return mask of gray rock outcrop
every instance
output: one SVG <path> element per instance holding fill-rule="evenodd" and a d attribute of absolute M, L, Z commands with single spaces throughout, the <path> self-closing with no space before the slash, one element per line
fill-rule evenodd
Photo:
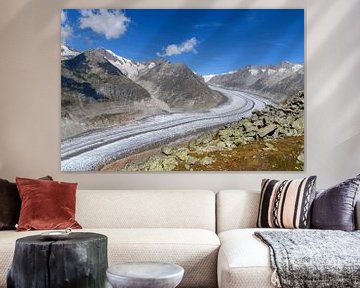
<path fill-rule="evenodd" d="M 123 170 L 140 171 L 169 171 L 168 169 L 173 166 L 174 170 L 180 163 L 184 164 L 184 169 L 192 171 L 194 165 L 200 165 L 207 166 L 212 165 L 215 161 L 208 153 L 219 151 L 228 151 L 241 146 L 260 140 L 265 141 L 264 146 L 260 151 L 278 151 L 274 144 L 270 143 L 273 140 L 280 139 L 292 136 L 300 136 L 304 134 L 304 93 L 300 92 L 291 98 L 285 103 L 277 106 L 268 106 L 264 109 L 260 111 L 253 111 L 252 115 L 237 122 L 229 124 L 217 131 L 207 132 L 189 142 L 187 147 L 176 147 L 166 146 L 162 148 L 162 154 L 157 156 L 152 157 L 140 164 L 130 164 Z M 304 154 L 302 151 L 297 157 L 297 169 L 302 169 L 304 162 Z M 154 168 L 155 166 L 156 170 L 150 170 Z M 169 161 L 171 165 L 167 164 Z"/>

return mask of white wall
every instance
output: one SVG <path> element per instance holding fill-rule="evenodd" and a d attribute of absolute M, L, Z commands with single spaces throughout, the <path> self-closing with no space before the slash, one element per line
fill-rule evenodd
<path fill-rule="evenodd" d="M 337 181 L 360 173 L 360 0 L 354 0 L 225 0 L 175 0 L 171 1 L 117 0 L 66 0 L 60 1 L 38 0 L 2 1 L 0 13 L 0 178 L 14 180 L 15 176 L 36 177 L 49 174 L 60 180 L 78 182 L 80 188 L 86 189 L 147 188 L 206 188 L 214 190 L 230 188 L 241 188 L 258 189 L 262 177 L 290 178 L 313 174 L 318 175 L 318 187 L 325 187 Z M 176 8 L 196 7 L 203 8 L 305 8 L 306 26 L 306 138 L 306 167 L 303 173 L 230 172 L 132 173 L 60 173 L 60 68 L 59 37 L 60 9 L 65 8 L 97 8 L 99 7 L 128 8 L 132 7 L 143 8 L 149 7 Z"/>

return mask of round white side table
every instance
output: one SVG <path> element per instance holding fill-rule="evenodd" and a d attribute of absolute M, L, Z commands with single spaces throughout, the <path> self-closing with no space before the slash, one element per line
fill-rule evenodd
<path fill-rule="evenodd" d="M 178 286 L 183 278 L 184 270 L 181 266 L 175 264 L 158 262 L 135 262 L 129 263 L 119 264 L 109 267 L 106 272 L 108 280 L 114 288 L 174 288 Z"/>

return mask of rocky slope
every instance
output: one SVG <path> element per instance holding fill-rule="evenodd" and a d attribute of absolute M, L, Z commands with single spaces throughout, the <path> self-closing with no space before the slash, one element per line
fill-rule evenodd
<path fill-rule="evenodd" d="M 153 113 L 151 105 L 145 113 L 141 107 L 151 102 L 151 95 L 142 87 L 130 79 L 104 57 L 106 51 L 102 49 L 96 49 L 84 52 L 70 59 L 61 61 L 61 138 L 65 139 L 93 129 L 104 128 L 115 125 L 122 124 L 137 118 L 146 116 L 146 113 Z"/>
<path fill-rule="evenodd" d="M 136 78 L 136 82 L 149 91 L 151 95 L 167 104 L 172 110 L 178 112 L 205 111 L 214 107 L 225 101 L 225 98 L 219 93 L 209 88 L 201 77 L 194 74 L 184 63 L 177 63 L 173 64 L 165 61 L 158 61 L 153 64 L 151 69 L 144 69 L 139 72 L 139 76 Z"/>
<path fill-rule="evenodd" d="M 75 103 L 79 101 L 117 101 L 128 105 L 132 105 L 136 102 L 146 99 L 151 99 L 149 93 L 143 88 L 131 80 L 127 77 L 104 57 L 105 50 L 101 49 L 89 50 L 71 59 L 62 61 L 61 69 L 62 105 L 64 106 Z"/>
<path fill-rule="evenodd" d="M 289 95 L 293 95 L 293 94 L 304 90 L 304 68 L 302 64 L 297 64 L 289 62 L 283 62 L 278 65 L 263 65 L 265 66 L 250 65 L 232 72 L 207 78 L 209 84 L 218 85 L 227 88 L 246 91 L 255 93 L 270 99 L 275 102 L 279 103 L 285 101 Z"/>
<path fill-rule="evenodd" d="M 291 97 L 286 103 L 274 107 L 269 105 L 264 109 L 260 111 L 254 111 L 250 117 L 244 118 L 238 122 L 230 124 L 216 131 L 206 133 L 198 138 L 193 140 L 184 146 L 166 147 L 162 148 L 162 155 L 153 156 L 141 163 L 130 163 L 122 170 L 127 171 L 162 171 L 183 170 L 178 168 L 182 166 L 184 170 L 214 170 L 228 170 L 221 164 L 226 162 L 224 157 L 233 157 L 237 153 L 239 148 L 249 149 L 251 145 L 261 150 L 256 150 L 252 157 L 253 159 L 257 158 L 261 161 L 266 161 L 266 159 L 261 160 L 259 154 L 266 152 L 272 153 L 271 164 L 273 168 L 278 162 L 285 161 L 287 157 L 291 158 L 290 168 L 286 166 L 287 170 L 302 170 L 304 162 L 303 144 L 304 126 L 304 93 L 300 92 L 295 96 Z M 233 170 L 247 170 L 242 167 L 242 162 L 236 162 Z M 279 151 L 277 145 L 281 146 L 283 150 Z M 216 165 L 217 169 L 211 169 Z M 275 170 L 273 169 L 264 168 L 268 170 Z M 262 170 L 258 168 L 253 170 Z"/>

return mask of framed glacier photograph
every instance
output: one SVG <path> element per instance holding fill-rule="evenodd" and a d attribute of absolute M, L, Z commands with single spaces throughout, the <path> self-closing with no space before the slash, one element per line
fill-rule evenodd
<path fill-rule="evenodd" d="M 61 16 L 61 171 L 300 171 L 304 168 L 304 9 L 63 9 Z"/>

